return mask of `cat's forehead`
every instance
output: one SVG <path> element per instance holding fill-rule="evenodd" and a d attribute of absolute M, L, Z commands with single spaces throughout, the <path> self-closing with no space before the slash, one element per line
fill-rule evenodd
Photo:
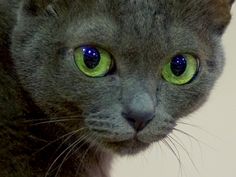
<path fill-rule="evenodd" d="M 161 20 L 166 20 L 164 24 L 168 23 L 179 22 L 177 23 L 185 22 L 181 25 L 185 25 L 194 26 L 198 28 L 201 26 L 206 29 L 210 27 L 215 28 L 214 30 L 220 30 L 226 25 L 227 25 L 230 19 L 230 5 L 229 0 L 184 0 L 186 1 L 180 0 L 128 0 L 91 0 L 87 1 L 80 0 L 76 1 L 71 1 L 72 3 L 70 5 L 74 12 L 70 14 L 76 15 L 76 13 L 80 14 L 82 13 L 86 14 L 82 17 L 89 16 L 99 16 L 103 15 L 112 19 L 121 25 L 127 26 L 136 24 L 136 29 L 138 26 L 143 27 L 145 26 L 148 27 L 159 24 Z"/>
<path fill-rule="evenodd" d="M 66 34 L 64 34 L 64 30 L 62 30 L 63 41 L 67 41 L 69 47 L 75 46 L 79 43 L 93 43 L 118 50 L 124 51 L 124 48 L 131 52 L 136 53 L 136 51 L 150 50 L 163 53 L 167 53 L 170 49 L 174 51 L 179 48 L 185 49 L 198 47 L 198 40 L 204 40 L 209 38 L 209 35 L 217 34 L 222 34 L 223 30 L 230 20 L 230 10 L 227 0 L 207 0 L 203 1 L 195 0 L 174 0 L 102 0 L 84 0 L 72 1 L 69 5 L 69 15 L 66 15 L 66 23 L 63 15 L 63 20 L 62 29 L 66 29 Z M 159 51 L 150 49 L 153 46 Z"/>

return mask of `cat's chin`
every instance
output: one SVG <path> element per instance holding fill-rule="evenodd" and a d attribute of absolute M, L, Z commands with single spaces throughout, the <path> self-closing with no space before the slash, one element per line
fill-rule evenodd
<path fill-rule="evenodd" d="M 128 140 L 117 142 L 103 142 L 102 144 L 105 148 L 106 150 L 111 151 L 116 154 L 123 155 L 133 155 L 145 150 L 149 147 L 149 145 L 151 144 L 142 142 L 137 139 L 130 139 L 132 140 Z"/>

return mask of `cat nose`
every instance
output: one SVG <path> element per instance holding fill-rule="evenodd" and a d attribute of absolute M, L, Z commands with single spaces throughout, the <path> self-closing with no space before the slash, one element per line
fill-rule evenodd
<path fill-rule="evenodd" d="M 143 130 L 147 125 L 153 118 L 155 113 L 155 107 L 153 102 L 149 95 L 145 93 L 145 94 L 140 95 L 136 95 L 128 105 L 127 104 L 122 114 L 122 115 L 128 122 L 137 132 Z"/>

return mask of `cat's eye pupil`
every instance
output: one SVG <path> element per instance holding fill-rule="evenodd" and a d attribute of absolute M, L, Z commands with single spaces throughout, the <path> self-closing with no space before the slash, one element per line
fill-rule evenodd
<path fill-rule="evenodd" d="M 185 71 L 187 67 L 187 62 L 186 58 L 182 55 L 178 55 L 174 57 L 171 62 L 171 70 L 173 73 L 173 74 L 177 76 L 181 76 Z"/>
<path fill-rule="evenodd" d="M 93 69 L 97 67 L 99 63 L 101 58 L 100 53 L 96 48 L 92 47 L 83 47 L 82 49 L 84 57 L 83 55 L 83 57 L 85 65 L 90 69 Z"/>

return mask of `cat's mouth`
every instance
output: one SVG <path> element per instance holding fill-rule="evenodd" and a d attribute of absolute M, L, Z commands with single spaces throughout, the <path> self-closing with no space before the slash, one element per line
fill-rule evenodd
<path fill-rule="evenodd" d="M 104 142 L 102 143 L 104 147 L 112 151 L 121 155 L 132 154 L 134 154 L 139 153 L 139 152 L 144 150 L 149 147 L 150 144 L 149 143 L 145 143 L 141 141 L 136 138 L 133 138 L 133 139 L 117 142 Z"/>
<path fill-rule="evenodd" d="M 111 150 L 111 151 L 120 155 L 125 155 L 130 154 L 128 155 L 136 154 L 147 149 L 152 143 L 144 142 L 139 139 L 136 133 L 131 139 L 120 141 L 102 141 L 101 143 L 106 149 Z M 157 141 L 161 140 L 161 139 L 165 138 L 164 134 L 163 136 L 160 136 Z"/>
<path fill-rule="evenodd" d="M 121 155 L 134 154 L 136 154 L 147 149 L 150 145 L 156 142 L 163 140 L 166 136 L 172 132 L 174 127 L 177 124 L 168 122 L 167 123 L 156 128 L 155 131 L 151 131 L 151 130 L 147 128 L 142 130 L 143 131 L 127 131 L 123 130 L 122 134 L 115 134 L 115 129 L 114 132 L 105 130 L 106 131 L 91 130 L 96 132 L 97 138 L 95 142 L 102 150 L 104 150 Z"/>

